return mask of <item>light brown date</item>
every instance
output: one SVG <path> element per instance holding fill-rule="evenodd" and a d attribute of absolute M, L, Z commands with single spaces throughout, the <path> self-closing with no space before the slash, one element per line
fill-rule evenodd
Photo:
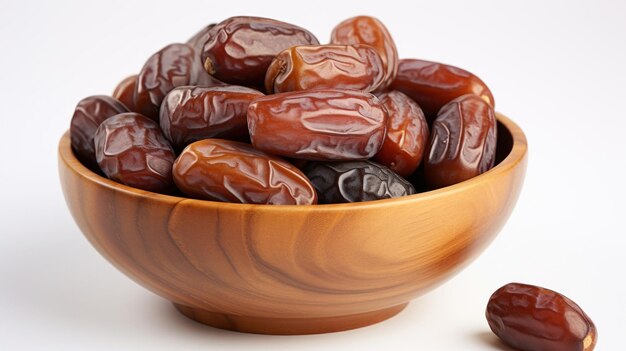
<path fill-rule="evenodd" d="M 253 100 L 248 109 L 248 127 L 252 143 L 255 148 L 270 153 L 287 157 L 314 160 L 350 160 L 367 159 L 375 155 L 381 147 L 386 131 L 387 113 L 382 104 L 374 95 L 361 91 L 328 89 L 283 93 L 270 95 Z"/>
<path fill-rule="evenodd" d="M 269 155 L 253 148 L 249 144 L 221 139 L 205 139 L 191 144 L 186 147 L 174 163 L 173 170 L 174 181 L 180 190 L 187 195 L 195 198 L 228 202 L 255 204 L 294 205 L 317 204 L 317 195 L 312 185 L 303 173 L 296 167 L 277 157 Z"/>
<path fill-rule="evenodd" d="M 379 54 L 382 60 L 385 73 L 382 84 L 378 87 L 380 92 L 389 86 L 394 79 L 398 70 L 398 65 L 399 59 L 396 46 L 391 35 L 385 26 L 378 19 L 368 16 L 357 16 L 343 21 L 334 28 L 331 35 L 331 43 L 336 44 L 350 45 L 357 44 L 366 44 L 372 46 Z"/>
<path fill-rule="evenodd" d="M 473 94 L 480 97 L 495 108 L 495 102 L 492 93 L 482 80 L 468 71 L 452 66 L 435 62 L 413 59 L 404 59 L 400 61 L 397 75 L 390 88 L 404 93 L 417 102 L 423 110 L 427 118 L 431 123 L 436 117 L 438 112 L 445 104 L 458 97 L 467 94 Z"/>
<path fill-rule="evenodd" d="M 592 351 L 597 343 L 597 331 L 593 322 L 578 305 L 568 298 L 552 290 L 530 285 L 515 283 L 510 283 L 500 288 L 490 297 L 486 311 L 486 317 L 492 331 L 505 343 L 519 350 L 532 351 Z"/>
<path fill-rule="evenodd" d="M 287 23 L 266 18 L 238 16 L 230 18 L 218 24 L 209 31 L 209 40 L 205 43 L 202 54 L 202 60 L 204 67 L 208 73 L 225 82 L 240 85 L 258 87 L 263 87 L 265 74 L 271 62 L 276 55 L 287 48 L 298 45 L 319 45 L 318 41 L 312 33 L 300 27 Z"/>
<path fill-rule="evenodd" d="M 254 99 L 265 95 L 260 92 L 246 87 L 227 85 L 214 87 L 195 87 L 189 86 L 176 88 L 167 95 L 160 110 L 160 125 L 164 134 L 175 149 L 179 151 L 192 142 L 203 139 L 212 138 L 223 138 L 244 141 L 249 139 L 247 124 L 247 111 L 249 103 Z"/>
<path fill-rule="evenodd" d="M 387 133 L 385 139 L 381 148 L 374 158 L 377 162 L 388 167 L 401 176 L 406 177 L 412 174 L 420 164 L 422 160 L 424 152 L 429 140 L 429 129 L 423 113 L 420 107 L 406 95 L 398 91 L 394 91 L 381 95 L 380 99 L 388 113 Z"/>
<path fill-rule="evenodd" d="M 471 178 L 485 172 L 494 166 L 495 159 L 497 126 L 493 108 L 485 101 L 475 95 L 468 94 L 457 98 L 442 107 L 432 127 L 430 142 L 426 151 L 426 157 L 424 165 L 424 174 L 427 184 L 432 188 L 438 188 L 452 185 Z"/>
<path fill-rule="evenodd" d="M 375 90 L 382 82 L 384 75 L 382 60 L 376 50 L 367 45 L 320 45 L 318 46 L 295 46 L 281 52 L 274 59 L 268 69 L 265 78 L 265 88 L 268 93 L 276 93 L 292 91 L 315 89 L 327 89 L 331 88 L 360 90 L 369 92 Z"/>

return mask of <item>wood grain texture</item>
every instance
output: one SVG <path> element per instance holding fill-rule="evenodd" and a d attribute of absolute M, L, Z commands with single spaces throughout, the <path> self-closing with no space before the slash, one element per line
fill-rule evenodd
<path fill-rule="evenodd" d="M 224 203 L 181 198 L 148 192 L 125 186 L 99 176 L 82 165 L 72 154 L 68 133 L 63 136 L 59 145 L 59 171 L 66 202 L 79 228 L 98 251 L 119 269 L 138 283 L 172 302 L 187 316 L 217 327 L 248 332 L 279 334 L 296 334 L 338 331 L 375 323 L 396 314 L 411 300 L 445 281 L 480 254 L 503 226 L 514 206 L 521 188 L 526 168 L 527 142 L 521 129 L 504 116 L 499 115 L 498 165 L 491 170 L 470 180 L 434 191 L 399 198 L 362 203 L 300 206 L 253 205 Z"/>

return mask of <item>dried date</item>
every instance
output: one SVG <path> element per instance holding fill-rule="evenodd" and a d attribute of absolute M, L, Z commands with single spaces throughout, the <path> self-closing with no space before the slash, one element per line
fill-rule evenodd
<path fill-rule="evenodd" d="M 120 82 L 115 89 L 112 96 L 120 101 L 127 107 L 129 111 L 134 111 L 136 110 L 134 102 L 134 92 L 136 88 L 138 75 L 131 75 Z"/>
<path fill-rule="evenodd" d="M 376 50 L 367 45 L 324 45 L 314 46 L 295 46 L 283 51 L 276 56 L 268 68 L 265 78 L 265 88 L 268 93 L 275 93 L 313 89 L 326 89 L 331 88 L 361 90 L 369 92 L 375 90 L 382 82 L 384 76 L 382 60 Z"/>
<path fill-rule="evenodd" d="M 388 167 L 401 176 L 406 177 L 412 174 L 421 163 L 426 146 L 429 140 L 429 129 L 423 113 L 420 107 L 406 95 L 398 91 L 393 91 L 380 96 L 381 101 L 388 113 L 387 133 L 385 139 L 381 148 L 374 158 L 377 162 Z"/>
<path fill-rule="evenodd" d="M 273 58 L 282 51 L 293 46 L 302 45 L 319 45 L 318 41 L 312 33 L 300 27 L 287 23 L 265 18 L 255 17 L 242 17 L 232 17 L 216 25 L 209 33 L 209 40 L 205 43 L 202 54 L 202 61 L 207 72 L 222 81 L 233 84 L 257 87 L 263 87 L 265 74 Z"/>
<path fill-rule="evenodd" d="M 109 96 L 101 95 L 86 97 L 78 103 L 72 118 L 70 126 L 70 131 L 71 145 L 74 152 L 77 157 L 83 164 L 92 169 L 98 170 L 95 153 L 94 144 L 94 137 L 98 128 L 103 121 L 111 117 L 121 113 L 128 112 L 126 106 L 116 99 Z"/>
<path fill-rule="evenodd" d="M 136 88 L 134 92 L 134 103 L 137 112 L 158 121 L 159 117 L 159 109 L 164 98 L 174 87 L 190 85 L 211 86 L 223 84 L 212 77 L 205 72 L 201 64 L 199 57 L 189 45 L 183 44 L 171 44 L 162 49 L 150 57 L 139 73 Z"/>
<path fill-rule="evenodd" d="M 253 148 L 248 144 L 233 141 L 217 139 L 205 139 L 191 144 L 186 147 L 175 162 L 173 168 L 174 181 L 180 190 L 187 195 L 196 198 L 228 202 L 256 204 L 291 205 L 317 204 L 317 196 L 313 187 L 304 174 L 294 166 L 277 157 L 266 154 Z"/>
<path fill-rule="evenodd" d="M 597 343 L 597 332 L 594 324 L 591 320 L 578 305 L 568 298 L 554 291 L 535 286 L 516 283 L 510 283 L 500 288 L 490 297 L 486 311 L 486 317 L 492 331 L 507 344 L 519 350 L 532 351 L 592 351 Z"/>
<path fill-rule="evenodd" d="M 214 23 L 208 25 L 204 27 L 186 42 L 186 44 L 192 47 L 197 55 L 201 55 L 204 44 L 208 41 L 211 30 L 216 24 Z"/>
<path fill-rule="evenodd" d="M 458 97 L 467 94 L 473 94 L 480 97 L 495 108 L 495 102 L 491 92 L 484 82 L 472 73 L 456 67 L 435 62 L 413 59 L 404 59 L 400 61 L 397 75 L 390 88 L 404 93 L 417 102 L 423 110 L 427 118 L 431 123 L 436 117 L 438 112 L 445 104 Z"/>
<path fill-rule="evenodd" d="M 169 192 L 173 187 L 172 172 L 172 166 L 175 159 L 175 154 L 169 143 L 162 134 L 156 122 L 140 114 L 131 112 L 117 115 L 108 119 L 101 124 L 96 133 L 94 142 L 97 161 L 101 169 L 107 177 L 120 183 L 137 188 L 155 192 Z"/>
<path fill-rule="evenodd" d="M 265 95 L 257 91 L 246 87 L 225 85 L 214 87 L 178 87 L 171 91 L 164 100 L 160 112 L 160 125 L 165 136 L 176 150 L 180 150 L 192 142 L 208 138 L 220 138 L 240 140 L 244 141 L 249 139 L 247 124 L 247 110 L 250 102 L 254 99 Z"/>
<path fill-rule="evenodd" d="M 350 45 L 359 44 L 366 44 L 371 46 L 377 50 L 382 60 L 385 74 L 379 89 L 381 91 L 388 87 L 395 78 L 398 68 L 399 59 L 397 49 L 392 37 L 388 30 L 378 19 L 368 16 L 357 16 L 343 21 L 334 28 L 331 35 L 331 43 L 336 44 Z"/>
<path fill-rule="evenodd" d="M 468 94 L 457 98 L 442 107 L 432 127 L 430 142 L 426 151 L 426 157 L 424 165 L 424 174 L 426 181 L 431 188 L 438 188 L 454 184 L 471 178 L 485 172 L 494 166 L 495 158 L 497 130 L 495 114 L 492 107 L 482 99 L 474 95 Z"/>
<path fill-rule="evenodd" d="M 375 155 L 381 147 L 386 132 L 387 114 L 381 103 L 374 95 L 360 91 L 327 89 L 284 93 L 270 95 L 253 100 L 248 109 L 248 127 L 252 143 L 259 150 L 287 157 L 314 160 L 347 160 L 366 159 Z"/>
<path fill-rule="evenodd" d="M 319 203 L 340 203 L 370 201 L 410 195 L 415 193 L 414 187 L 407 181 L 386 167 L 370 161 L 348 161 L 346 162 L 312 162 L 306 165 L 305 173 L 317 191 L 319 198 Z"/>

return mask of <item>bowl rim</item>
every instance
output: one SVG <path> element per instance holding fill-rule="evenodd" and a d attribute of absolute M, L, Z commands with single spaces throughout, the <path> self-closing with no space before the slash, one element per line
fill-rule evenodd
<path fill-rule="evenodd" d="M 303 205 L 278 205 L 230 203 L 181 197 L 156 193 L 128 186 L 106 178 L 94 172 L 85 166 L 77 159 L 72 150 L 69 129 L 64 133 L 59 141 L 58 152 L 59 160 L 79 176 L 100 186 L 128 195 L 156 201 L 176 204 L 180 203 L 191 204 L 202 207 L 217 207 L 221 209 L 243 210 L 284 211 L 335 211 L 362 210 L 368 208 L 375 208 L 394 204 L 427 201 L 433 198 L 462 191 L 468 188 L 476 186 L 487 180 L 509 172 L 524 160 L 527 153 L 527 139 L 521 128 L 509 118 L 500 113 L 496 112 L 496 118 L 508 131 L 511 135 L 512 139 L 511 151 L 503 160 L 490 170 L 465 181 L 441 188 L 402 197 L 370 201 L 350 203 Z"/>

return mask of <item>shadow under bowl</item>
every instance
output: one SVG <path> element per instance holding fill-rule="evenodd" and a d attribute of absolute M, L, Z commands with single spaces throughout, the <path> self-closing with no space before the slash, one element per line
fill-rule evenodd
<path fill-rule="evenodd" d="M 340 331 L 377 323 L 398 313 L 413 299 L 445 281 L 478 256 L 497 234 L 508 218 L 517 200 L 524 178 L 527 156 L 527 142 L 521 129 L 509 119 L 498 113 L 497 165 L 487 172 L 464 182 L 440 189 L 399 198 L 359 203 L 301 206 L 255 205 L 206 201 L 158 194 L 122 185 L 94 173 L 79 162 L 71 150 L 69 132 L 61 138 L 59 146 L 59 172 L 65 199 L 72 215 L 80 229 L 95 248 L 122 272 L 141 285 L 173 303 L 180 312 L 195 320 L 215 327 L 245 332 L 269 334 L 308 334 Z"/>

